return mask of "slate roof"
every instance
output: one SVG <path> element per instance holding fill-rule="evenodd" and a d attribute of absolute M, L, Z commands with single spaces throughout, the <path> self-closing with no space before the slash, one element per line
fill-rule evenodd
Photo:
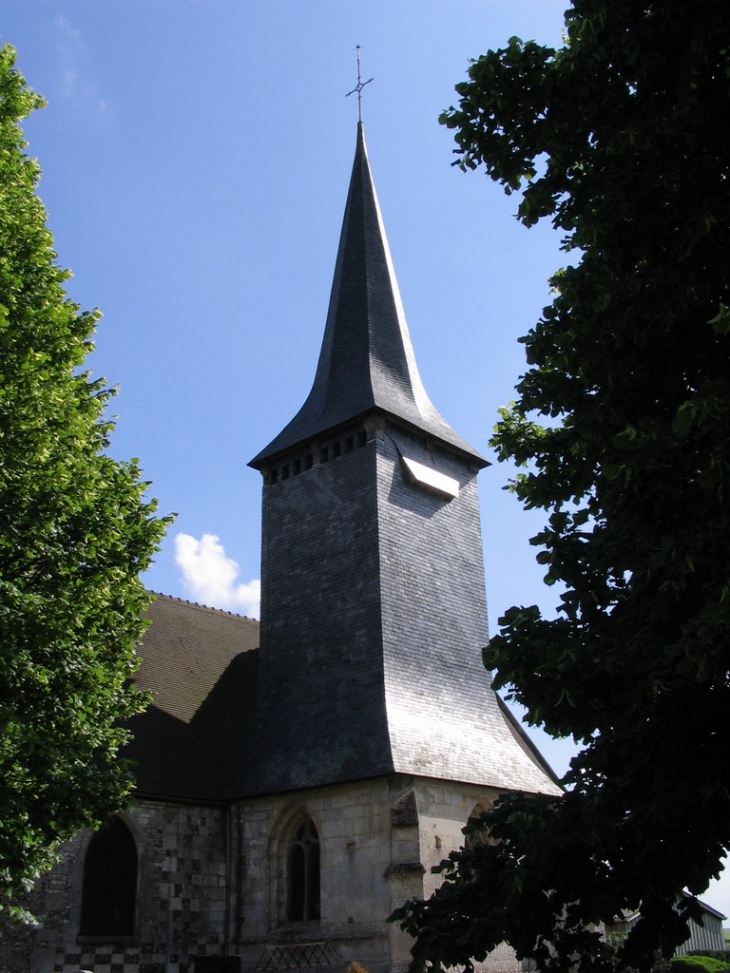
<path fill-rule="evenodd" d="M 137 650 L 142 660 L 134 682 L 139 688 L 153 693 L 153 703 L 129 724 L 134 738 L 123 754 L 135 761 L 136 796 L 175 801 L 220 802 L 243 795 L 234 786 L 242 755 L 247 752 L 259 684 L 259 623 L 254 620 L 158 593 L 147 614 L 152 622 Z M 522 750 L 554 781 L 554 774 L 501 700 L 497 697 L 504 719 Z"/>
<path fill-rule="evenodd" d="M 313 388 L 301 411 L 251 463 L 254 467 L 369 413 L 385 414 L 390 432 L 334 462 L 319 463 L 265 491 L 265 641 L 259 651 L 259 624 L 252 620 L 159 594 L 148 614 L 152 622 L 141 644 L 137 686 L 153 692 L 153 705 L 130 724 L 135 737 L 127 753 L 138 762 L 137 796 L 184 801 L 215 801 L 400 773 L 553 794 L 561 793 L 553 773 L 493 692 L 479 655 L 487 636 L 483 570 L 474 467 L 487 465 L 481 456 L 446 423 L 428 399 L 417 370 L 359 124 L 355 156 L 323 344 Z M 399 440 L 414 461 L 434 464 L 461 478 L 461 492 L 449 502 L 413 488 L 401 470 Z M 440 441 L 447 449 L 435 451 L 423 439 Z"/>
<path fill-rule="evenodd" d="M 137 796 L 186 800 L 222 800 L 228 795 L 231 763 L 242 746 L 255 703 L 258 675 L 259 622 L 244 617 L 159 594 L 147 614 L 152 622 L 138 648 L 141 664 L 134 683 L 154 696 L 147 711 L 129 722 L 134 738 L 124 754 L 136 761 Z"/>
<path fill-rule="evenodd" d="M 254 468 L 306 441 L 372 411 L 383 412 L 446 443 L 484 467 L 487 463 L 480 454 L 445 421 L 430 401 L 419 376 L 367 156 L 362 123 L 358 124 L 356 151 L 343 222 L 323 342 L 313 387 L 303 407 L 285 429 L 249 463 Z"/>

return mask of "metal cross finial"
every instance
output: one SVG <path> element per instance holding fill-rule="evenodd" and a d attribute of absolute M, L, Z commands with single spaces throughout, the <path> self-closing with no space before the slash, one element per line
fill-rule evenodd
<path fill-rule="evenodd" d="M 357 74 L 358 82 L 355 88 L 346 93 L 346 97 L 356 93 L 358 97 L 358 121 L 362 123 L 361 106 L 361 94 L 365 86 L 375 79 L 371 78 L 364 82 L 361 80 L 360 63 L 360 47 L 359 43 L 356 47 L 357 53 Z"/>

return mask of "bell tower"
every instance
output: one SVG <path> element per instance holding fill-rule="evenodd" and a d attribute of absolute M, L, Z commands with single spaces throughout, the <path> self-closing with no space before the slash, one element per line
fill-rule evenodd
<path fill-rule="evenodd" d="M 240 793 L 275 793 L 400 773 L 530 791 L 555 790 L 542 764 L 511 724 L 491 687 L 480 656 L 488 636 L 482 548 L 476 477 L 487 461 L 446 422 L 432 404 L 420 379 L 389 251 L 360 123 L 323 341 L 312 390 L 296 417 L 250 462 L 263 476 L 262 577 L 260 708 L 254 754 L 242 770 Z"/>

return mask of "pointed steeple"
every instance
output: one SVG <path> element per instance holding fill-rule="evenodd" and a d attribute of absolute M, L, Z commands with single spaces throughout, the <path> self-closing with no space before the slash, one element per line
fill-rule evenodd
<path fill-rule="evenodd" d="M 300 411 L 276 438 L 249 463 L 255 467 L 293 447 L 373 411 L 384 413 L 472 458 L 480 467 L 488 464 L 441 416 L 429 399 L 419 375 L 369 165 L 362 123 L 358 123 L 357 144 L 341 235 L 323 343 L 312 390 Z"/>
<path fill-rule="evenodd" d="M 261 641 L 257 708 L 247 750 L 240 755 L 235 795 L 277 794 L 350 781 L 401 775 L 531 792 L 559 793 L 539 760 L 503 714 L 480 655 L 488 634 L 476 468 L 486 463 L 440 416 L 426 395 L 418 373 L 394 275 L 360 126 L 323 344 L 313 388 L 302 409 L 277 438 L 250 463 L 262 471 Z"/>

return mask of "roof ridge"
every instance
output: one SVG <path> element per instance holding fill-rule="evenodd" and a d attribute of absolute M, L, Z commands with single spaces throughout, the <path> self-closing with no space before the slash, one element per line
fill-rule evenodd
<path fill-rule="evenodd" d="M 185 599 L 178 596 L 171 595 L 151 589 L 147 589 L 149 594 L 152 594 L 154 597 L 176 602 L 194 608 L 212 613 L 241 619 L 259 625 L 260 620 L 228 610 L 206 605 Z"/>

